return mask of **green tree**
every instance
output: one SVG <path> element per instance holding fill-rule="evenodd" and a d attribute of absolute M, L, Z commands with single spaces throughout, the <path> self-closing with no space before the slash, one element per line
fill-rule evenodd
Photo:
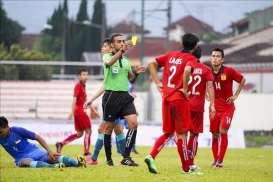
<path fill-rule="evenodd" d="M 25 28 L 18 23 L 18 22 L 11 19 L 7 17 L 7 15 L 4 9 L 3 8 L 2 0 L 0 0 L 0 43 L 4 43 L 5 46 L 9 48 L 13 43 L 17 43 L 24 29 Z"/>
<path fill-rule="evenodd" d="M 94 4 L 93 11 L 94 9 L 91 23 L 95 24 L 100 25 L 103 27 L 105 33 L 107 29 L 106 24 L 106 18 L 105 4 L 101 1 L 103 0 L 96 0 Z M 103 30 L 95 27 L 92 27 L 90 33 L 90 37 L 89 41 L 91 49 L 92 52 L 96 52 L 100 50 L 101 42 L 104 40 L 101 40 L 101 31 Z"/>
<path fill-rule="evenodd" d="M 0 75 L 1 75 L 0 79 L 3 80 L 49 80 L 51 77 L 52 71 L 52 67 L 47 66 L 29 65 L 2 65 L 0 68 Z M 33 50 L 30 51 L 25 49 L 21 49 L 18 45 L 12 45 L 8 51 L 7 48 L 6 49 L 2 43 L 0 46 L 0 59 L 5 60 L 26 60 L 24 61 L 31 60 L 48 60 L 48 55 L 45 54 L 39 51 Z"/>

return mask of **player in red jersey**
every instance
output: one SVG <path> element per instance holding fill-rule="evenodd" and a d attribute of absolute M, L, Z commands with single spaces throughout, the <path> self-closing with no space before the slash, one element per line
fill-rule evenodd
<path fill-rule="evenodd" d="M 195 35 L 191 34 L 185 34 L 183 37 L 183 44 L 184 48 L 183 51 L 171 51 L 164 55 L 157 57 L 154 61 L 149 64 L 149 69 L 151 76 L 153 80 L 156 84 L 158 89 L 162 94 L 162 100 L 163 134 L 156 141 L 150 154 L 151 155 L 146 156 L 145 161 L 151 173 L 157 173 L 157 171 L 154 160 L 157 155 L 167 142 L 176 134 L 176 142 L 178 151 L 181 161 L 183 170 L 186 172 L 189 172 L 189 167 L 187 149 L 187 133 L 191 127 L 191 122 L 188 98 L 187 92 L 188 82 L 190 75 L 190 71 L 193 64 L 197 61 L 195 57 L 191 54 L 196 47 L 199 40 Z M 164 68 L 162 82 L 159 80 L 157 73 L 157 67 L 159 66 Z"/>
<path fill-rule="evenodd" d="M 89 151 L 90 147 L 91 129 L 91 124 L 90 120 L 88 116 L 85 112 L 84 109 L 84 105 L 86 101 L 87 96 L 85 86 L 86 88 L 86 83 L 88 76 L 88 71 L 85 69 L 80 69 L 79 72 L 79 82 L 77 82 L 74 88 L 73 100 L 72 107 L 72 111 L 74 118 L 74 123 L 75 129 L 77 133 L 73 134 L 69 136 L 61 142 L 57 142 L 56 144 L 57 152 L 60 153 L 63 146 L 83 136 L 84 132 L 85 133 L 84 140 L 84 155 L 86 156 L 86 160 L 88 164 L 92 163 L 91 155 Z"/>
<path fill-rule="evenodd" d="M 215 103 L 215 107 L 216 111 L 215 117 L 210 119 L 210 131 L 212 134 L 212 150 L 214 159 L 213 166 L 218 167 L 223 167 L 223 161 L 225 153 L 227 149 L 228 143 L 228 137 L 227 133 L 232 121 L 233 114 L 235 110 L 234 102 L 238 97 L 245 83 L 245 78 L 239 72 L 232 68 L 223 65 L 224 59 L 224 50 L 217 48 L 212 51 L 211 57 L 211 61 L 212 69 L 214 76 Z M 239 86 L 233 95 L 233 81 L 239 82 Z"/>
<path fill-rule="evenodd" d="M 207 92 L 209 97 L 210 103 L 210 116 L 213 118 L 215 114 L 214 97 L 214 93 L 213 82 L 214 78 L 212 72 L 210 68 L 204 64 L 198 61 L 194 66 L 190 79 L 189 83 L 189 99 L 191 115 L 192 124 L 192 128 L 190 131 L 190 135 L 188 143 L 189 162 L 191 170 L 197 170 L 197 167 L 194 163 L 194 159 L 196 155 L 198 146 L 198 135 L 203 132 L 203 122 L 204 108 L 206 92 Z M 194 56 L 199 60 L 201 57 L 201 48 L 197 47 L 193 53 Z"/>

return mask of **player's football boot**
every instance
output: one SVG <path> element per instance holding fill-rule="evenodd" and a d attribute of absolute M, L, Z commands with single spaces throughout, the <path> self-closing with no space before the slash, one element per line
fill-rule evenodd
<path fill-rule="evenodd" d="M 215 161 L 211 164 L 212 167 L 216 167 L 217 160 Z"/>
<path fill-rule="evenodd" d="M 204 174 L 205 173 L 198 171 L 194 171 L 190 170 L 187 172 L 183 172 L 183 174 L 190 175 L 196 175 L 200 176 Z"/>
<path fill-rule="evenodd" d="M 97 160 L 93 160 L 91 157 L 91 161 L 90 165 L 97 165 L 98 163 L 98 161 Z"/>
<path fill-rule="evenodd" d="M 148 167 L 150 173 L 158 174 L 156 173 L 158 173 L 155 163 L 154 159 L 150 156 L 152 155 L 148 155 L 144 158 L 146 159 L 144 160 Z"/>
<path fill-rule="evenodd" d="M 111 160 L 113 159 L 109 160 L 106 162 L 108 166 L 114 166 L 113 160 Z"/>
<path fill-rule="evenodd" d="M 123 160 L 121 162 L 122 165 L 131 166 L 135 167 L 139 165 L 129 157 L 127 157 L 123 158 Z"/>
<path fill-rule="evenodd" d="M 57 142 L 55 146 L 56 146 L 56 151 L 57 153 L 61 153 L 61 152 L 63 145 L 62 143 L 58 142 Z"/>
<path fill-rule="evenodd" d="M 82 156 L 78 156 L 77 159 L 78 163 L 78 167 L 81 167 L 86 168 L 86 159 Z"/>
<path fill-rule="evenodd" d="M 93 160 L 92 159 L 92 155 L 90 154 L 86 154 L 88 155 L 85 155 L 86 162 L 88 165 L 92 165 Z"/>
<path fill-rule="evenodd" d="M 61 163 L 56 163 L 58 164 L 55 164 L 54 168 L 58 168 L 61 169 L 65 168 L 65 164 Z"/>
<path fill-rule="evenodd" d="M 222 168 L 224 165 L 223 161 L 219 160 L 216 162 L 216 163 L 215 167 L 220 168 Z"/>
<path fill-rule="evenodd" d="M 192 171 L 196 171 L 200 170 L 200 166 L 199 168 L 198 166 L 194 164 L 190 166 L 190 170 Z"/>

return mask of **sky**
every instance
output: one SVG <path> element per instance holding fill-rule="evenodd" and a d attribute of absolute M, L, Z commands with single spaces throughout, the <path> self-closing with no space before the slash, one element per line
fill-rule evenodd
<path fill-rule="evenodd" d="M 211 0 L 172 0 L 172 21 L 175 21 L 187 15 L 191 15 L 209 24 L 215 28 L 215 30 L 222 32 L 232 23 L 244 17 L 245 13 L 265 8 L 273 5 L 273 0 L 217 0 L 219 1 Z M 2 0 L 5 9 L 9 17 L 17 21 L 26 28 L 24 32 L 27 33 L 39 33 L 43 28 L 47 20 L 52 14 L 54 10 L 62 0 Z M 123 20 L 133 20 L 140 23 L 141 0 L 104 0 L 106 5 L 107 17 L 107 24 L 112 26 Z M 163 28 L 167 26 L 167 21 L 166 12 L 158 11 L 150 11 L 156 9 L 164 9 L 167 5 L 167 0 L 145 0 L 145 13 L 146 17 L 145 22 L 145 29 L 147 29 L 151 32 L 149 36 L 164 36 Z M 71 18 L 75 18 L 79 8 L 80 0 L 68 0 L 69 8 L 69 15 Z M 88 0 L 88 12 L 90 17 L 92 17 L 94 0 Z M 134 17 L 132 11 L 136 12 Z"/>

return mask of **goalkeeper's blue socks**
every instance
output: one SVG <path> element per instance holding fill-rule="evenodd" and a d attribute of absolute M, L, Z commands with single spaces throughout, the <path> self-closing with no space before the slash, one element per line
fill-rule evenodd
<path fill-rule="evenodd" d="M 94 161 L 97 161 L 98 156 L 101 149 L 102 149 L 103 145 L 104 134 L 99 133 L 98 136 L 95 146 L 93 153 L 92 158 Z"/>
<path fill-rule="evenodd" d="M 30 166 L 30 167 L 35 168 L 53 168 L 56 166 L 54 164 L 50 164 L 42 161 L 31 161 Z"/>
<path fill-rule="evenodd" d="M 75 159 L 63 156 L 60 156 L 58 160 L 59 163 L 63 163 L 66 167 L 77 167 L 79 164 L 80 163 L 76 160 Z"/>
<path fill-rule="evenodd" d="M 116 142 L 118 154 L 119 153 L 123 155 L 125 150 L 126 139 L 124 134 L 122 133 L 117 135 L 116 136 Z"/>

